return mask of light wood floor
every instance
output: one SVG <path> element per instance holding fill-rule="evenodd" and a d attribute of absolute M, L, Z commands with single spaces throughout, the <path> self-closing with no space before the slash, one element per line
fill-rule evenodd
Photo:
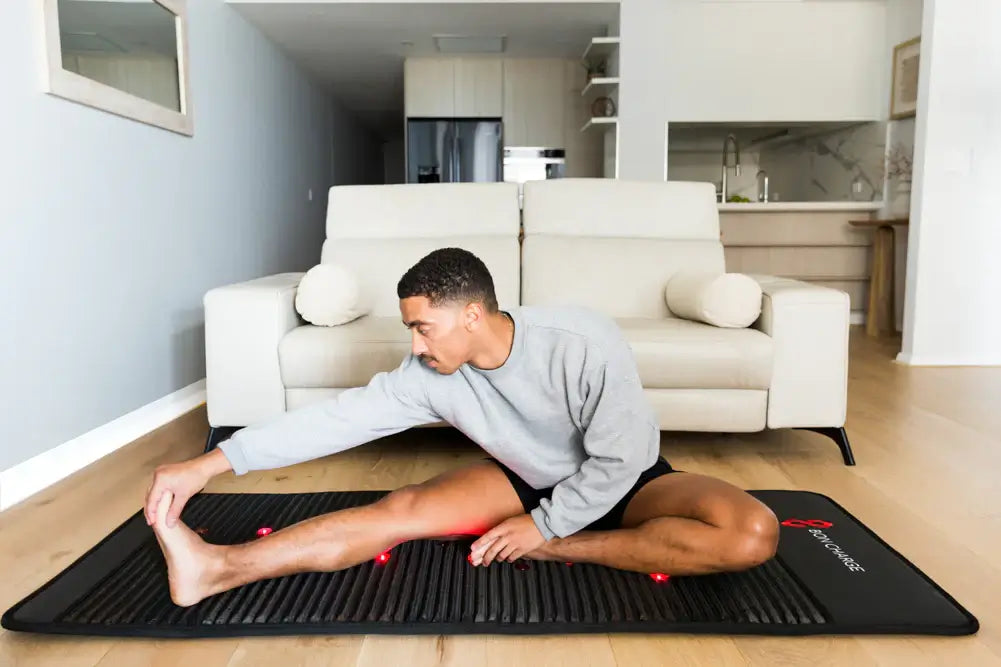
<path fill-rule="evenodd" d="M 914 369 L 892 363 L 899 342 L 870 340 L 859 329 L 853 330 L 848 429 L 859 465 L 843 467 L 837 448 L 822 436 L 798 431 L 731 436 L 663 434 L 663 451 L 672 463 L 685 469 L 720 476 L 746 488 L 808 489 L 831 495 L 948 590 L 982 621 L 978 636 L 961 638 L 860 637 L 783 638 L 604 635 L 556 637 L 457 636 L 284 638 L 165 641 L 66 638 L 0 633 L 0 665 L 331 665 L 386 666 L 459 665 L 496 666 L 521 665 L 619 666 L 680 664 L 695 665 L 945 665 L 957 667 L 1001 664 L 1001 368 Z M 204 409 L 198 409 L 0 515 L 0 608 L 5 609 L 38 587 L 140 508 L 152 469 L 161 462 L 183 460 L 199 453 L 206 431 Z M 438 429 L 424 430 L 363 446 L 319 462 L 243 477 L 224 475 L 211 483 L 207 491 L 278 492 L 391 488 L 425 478 L 482 455 L 478 449 Z"/>

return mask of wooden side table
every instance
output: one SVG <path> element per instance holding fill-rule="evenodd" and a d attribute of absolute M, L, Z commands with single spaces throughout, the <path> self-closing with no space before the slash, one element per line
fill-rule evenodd
<path fill-rule="evenodd" d="M 853 220 L 848 222 L 853 226 L 874 228 L 866 326 L 867 335 L 877 337 L 887 333 L 896 333 L 894 270 L 895 240 L 894 235 L 894 226 L 908 226 L 909 218 Z"/>

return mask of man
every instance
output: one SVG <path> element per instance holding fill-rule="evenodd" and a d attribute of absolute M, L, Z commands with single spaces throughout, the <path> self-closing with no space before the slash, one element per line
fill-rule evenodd
<path fill-rule="evenodd" d="M 408 540 L 461 534 L 478 536 L 468 558 L 474 567 L 524 558 L 596 563 L 631 571 L 694 574 L 746 569 L 774 556 L 779 531 L 774 513 L 750 495 L 720 479 L 674 471 L 660 453 L 660 427 L 643 391 L 631 350 L 614 321 L 584 308 L 569 307 L 522 307 L 499 311 L 490 272 L 478 258 L 462 249 L 446 248 L 430 253 L 404 274 L 397 287 L 403 322 L 412 332 L 412 351 L 397 369 L 375 375 L 368 384 L 241 430 L 213 451 L 188 462 L 158 467 L 144 509 L 166 556 L 172 600 L 181 606 L 253 581 L 307 571 L 330 571 L 354 566 Z M 457 427 L 493 457 L 393 491 L 377 502 L 312 518 L 271 534 L 267 539 L 229 546 L 207 544 L 178 519 L 184 504 L 216 474 L 275 468 L 317 458 L 419 425 L 443 421 Z"/>

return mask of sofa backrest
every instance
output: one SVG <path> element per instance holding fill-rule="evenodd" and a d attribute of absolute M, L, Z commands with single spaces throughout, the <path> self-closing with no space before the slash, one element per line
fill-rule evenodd
<path fill-rule="evenodd" d="M 426 254 L 440 247 L 461 247 L 477 255 L 492 273 L 499 305 L 503 308 L 515 306 L 519 303 L 520 268 L 518 187 L 513 183 L 450 183 L 446 184 L 421 184 L 333 186 L 329 193 L 325 239 L 320 262 L 335 262 L 347 266 L 357 274 L 372 305 L 372 315 L 399 316 L 396 286 L 403 274 Z"/>
<path fill-rule="evenodd" d="M 607 179 L 558 179 L 527 182 L 524 187 L 523 226 L 522 304 L 573 303 L 589 306 L 614 317 L 670 317 L 663 291 L 669 278 L 681 268 L 723 271 L 725 266 L 714 187 L 709 183 L 679 182 L 638 182 Z"/>

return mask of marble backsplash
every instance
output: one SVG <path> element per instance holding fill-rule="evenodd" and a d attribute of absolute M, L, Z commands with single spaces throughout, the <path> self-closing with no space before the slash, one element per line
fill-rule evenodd
<path fill-rule="evenodd" d="M 765 130 L 740 128 L 739 124 L 729 127 L 689 128 L 669 145 L 668 164 L 669 180 L 713 181 L 719 189 L 723 139 L 728 131 L 736 131 L 741 141 L 741 174 L 737 175 L 731 170 L 728 176 L 728 194 L 745 197 L 751 201 L 758 201 L 759 189 L 758 172 L 762 170 L 768 175 L 769 201 L 844 201 L 877 202 L 884 199 L 884 157 L 886 150 L 887 122 L 867 122 L 831 128 L 802 126 L 791 128 L 786 135 L 764 140 L 756 140 Z"/>
<path fill-rule="evenodd" d="M 760 167 L 768 173 L 770 189 L 782 201 L 882 201 L 884 188 L 883 166 L 886 147 L 886 122 L 869 122 L 830 132 L 788 140 L 780 144 L 762 147 L 759 159 Z"/>

